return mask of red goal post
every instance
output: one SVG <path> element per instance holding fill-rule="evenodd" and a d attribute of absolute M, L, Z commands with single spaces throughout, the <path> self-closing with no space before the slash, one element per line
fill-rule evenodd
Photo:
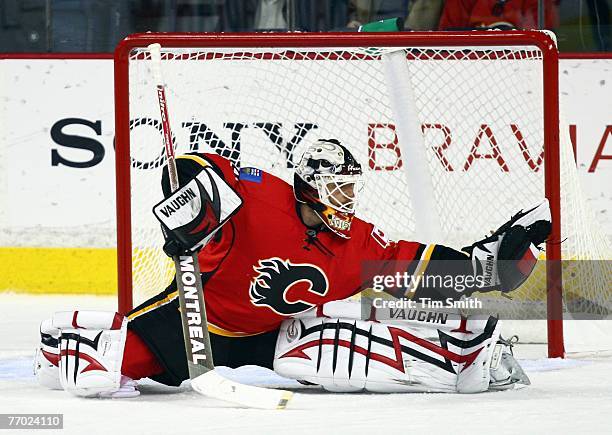
<path fill-rule="evenodd" d="M 135 123 L 131 97 L 134 92 L 134 73 L 131 69 L 131 63 L 147 59 L 144 50 L 149 44 L 158 43 L 165 49 L 177 50 L 178 55 L 168 56 L 165 60 L 200 60 L 205 61 L 217 58 L 212 53 L 224 54 L 230 52 L 236 57 L 238 53 L 251 64 L 253 60 L 265 60 L 269 48 L 269 59 L 275 56 L 293 56 L 294 68 L 300 68 L 302 64 L 316 58 L 324 49 L 347 50 L 347 58 L 356 59 L 368 55 L 361 47 L 388 49 L 407 47 L 419 47 L 415 57 L 426 56 L 433 62 L 446 62 L 451 66 L 463 57 L 478 56 L 487 64 L 499 57 L 510 59 L 514 56 L 519 60 L 521 53 L 507 55 L 515 47 L 531 47 L 539 53 L 541 69 L 537 75 L 542 78 L 540 97 L 542 108 L 541 135 L 544 145 L 544 194 L 550 203 L 553 220 L 553 232 L 546 248 L 546 299 L 549 357 L 564 356 L 562 315 L 561 244 L 561 219 L 559 129 L 558 51 L 552 38 L 542 31 L 485 31 L 481 32 L 416 32 L 367 34 L 363 33 L 285 34 L 270 33 L 248 34 L 141 34 L 128 37 L 119 44 L 115 52 L 115 98 L 117 229 L 119 310 L 126 313 L 133 305 L 134 235 L 134 202 L 140 198 L 132 186 L 134 165 L 131 147 L 130 125 Z M 172 90 L 169 97 L 170 121 L 178 120 L 175 111 L 187 97 L 178 95 L 173 99 Z M 269 79 L 289 80 L 291 75 Z M 150 143 L 150 147 L 162 146 L 160 137 L 158 143 Z M 245 56 L 250 50 L 260 54 Z M 436 98 L 435 94 L 424 98 L 432 100 Z M 165 285 L 153 291 L 162 291 Z M 154 120 L 148 125 L 155 127 Z M 150 93 L 155 92 L 151 84 Z M 145 87 L 146 80 L 140 80 Z"/>

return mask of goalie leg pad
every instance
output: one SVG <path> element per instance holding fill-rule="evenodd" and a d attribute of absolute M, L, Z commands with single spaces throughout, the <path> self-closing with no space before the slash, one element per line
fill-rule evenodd
<path fill-rule="evenodd" d="M 115 313 L 78 311 L 56 313 L 53 318 L 53 325 L 61 330 L 59 338 L 59 374 L 61 385 L 66 391 L 77 396 L 86 397 L 133 397 L 139 394 L 132 380 L 121 375 L 121 368 L 127 332 L 127 319 Z"/>
<path fill-rule="evenodd" d="M 47 319 L 41 322 L 39 330 L 41 338 L 40 344 L 36 350 L 34 362 L 34 374 L 39 384 L 50 389 L 58 390 L 62 389 L 59 373 L 59 344 L 60 330 L 52 326 L 52 319 Z"/>
<path fill-rule="evenodd" d="M 384 323 L 351 319 L 305 318 L 284 321 L 279 331 L 274 360 L 274 370 L 282 376 L 321 385 L 326 390 L 336 392 L 449 392 L 472 393 L 485 391 L 489 388 L 490 376 L 489 370 L 494 346 L 499 336 L 499 323 L 494 317 L 463 320 L 459 316 L 450 315 L 445 325 L 434 325 L 423 322 Z"/>

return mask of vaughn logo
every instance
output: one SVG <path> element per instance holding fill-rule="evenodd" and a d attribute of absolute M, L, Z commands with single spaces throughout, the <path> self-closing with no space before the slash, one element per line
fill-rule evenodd
<path fill-rule="evenodd" d="M 496 280 L 497 272 L 495 265 L 495 257 L 487 247 L 484 244 L 476 246 L 473 255 L 473 261 L 475 275 L 481 288 L 490 287 L 497 284 Z"/>
<path fill-rule="evenodd" d="M 166 217 L 168 217 L 179 210 L 184 205 L 190 204 L 190 200 L 195 199 L 197 196 L 195 192 L 190 188 L 188 188 L 180 194 L 159 210 Z"/>
<path fill-rule="evenodd" d="M 155 215 L 168 229 L 173 231 L 175 236 L 182 239 L 186 246 L 191 247 L 205 236 L 220 226 L 221 214 L 221 197 L 217 183 L 213 178 L 212 173 L 205 169 L 199 173 L 197 177 L 175 192 L 168 198 L 157 204 L 153 210 Z M 229 203 L 240 204 L 240 199 L 236 197 L 229 199 Z M 230 191 L 230 195 L 237 196 Z M 193 235 L 195 239 L 191 240 Z"/>
<path fill-rule="evenodd" d="M 296 264 L 276 257 L 258 261 L 258 266 L 252 267 L 257 274 L 251 282 L 249 291 L 251 303 L 256 306 L 266 306 L 282 316 L 291 316 L 306 311 L 316 305 L 299 298 L 309 297 L 321 297 L 326 295 L 329 289 L 328 280 L 324 272 L 317 266 L 310 264 Z M 294 288 L 294 294 L 288 294 Z"/>

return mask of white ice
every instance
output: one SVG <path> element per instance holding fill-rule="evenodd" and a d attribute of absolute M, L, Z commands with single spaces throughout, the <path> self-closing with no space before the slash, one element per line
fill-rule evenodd
<path fill-rule="evenodd" d="M 471 395 L 427 394 L 328 394 L 315 387 L 305 387 L 277 376 L 268 370 L 251 367 L 223 371 L 227 376 L 245 383 L 294 389 L 297 393 L 289 408 L 283 411 L 265 411 L 240 408 L 198 395 L 185 383 L 179 388 L 169 388 L 147 380 L 141 384 L 141 397 L 121 400 L 81 399 L 73 397 L 62 391 L 49 391 L 38 386 L 32 374 L 33 351 L 38 339 L 38 323 L 54 311 L 72 309 L 115 309 L 115 298 L 72 296 L 33 296 L 0 294 L 0 413 L 64 413 L 64 430 L 46 430 L 36 433 L 87 434 L 217 434 L 221 433 L 276 434 L 291 434 L 362 433 L 366 434 L 503 433 L 556 433 L 612 433 L 612 358 L 545 359 L 543 348 L 519 344 L 516 354 L 532 381 L 532 385 L 521 390 Z M 29 432 L 21 430 L 14 433 L 24 434 Z"/>

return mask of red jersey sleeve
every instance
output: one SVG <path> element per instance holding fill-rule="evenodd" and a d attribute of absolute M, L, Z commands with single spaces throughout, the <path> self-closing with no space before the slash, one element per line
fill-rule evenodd
<path fill-rule="evenodd" d="M 431 251 L 431 246 L 417 242 L 404 240 L 392 241 L 378 227 L 355 218 L 354 222 L 355 226 L 351 231 L 352 235 L 357 243 L 354 249 L 359 252 L 362 281 L 362 289 L 371 288 L 376 276 L 382 276 L 409 273 L 413 272 L 426 253 Z"/>
<path fill-rule="evenodd" d="M 360 248 L 363 253 L 364 259 L 375 261 L 388 260 L 400 260 L 411 261 L 418 258 L 425 247 L 426 246 L 418 242 L 401 240 L 397 241 L 393 241 L 388 238 L 382 230 L 372 224 L 355 219 L 354 222 L 358 224 L 354 229 L 358 236 Z"/>

